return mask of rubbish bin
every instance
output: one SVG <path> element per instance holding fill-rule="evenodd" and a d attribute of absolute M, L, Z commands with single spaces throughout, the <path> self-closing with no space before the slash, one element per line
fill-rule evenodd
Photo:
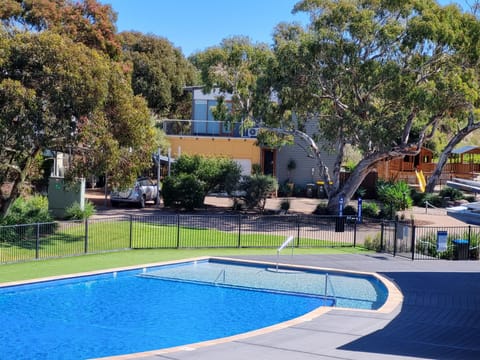
<path fill-rule="evenodd" d="M 335 232 L 344 232 L 345 222 L 346 222 L 346 218 L 342 216 L 340 216 L 335 219 Z"/>
<path fill-rule="evenodd" d="M 317 198 L 323 199 L 326 198 L 326 193 L 323 181 L 317 181 Z"/>
<path fill-rule="evenodd" d="M 454 260 L 468 260 L 469 256 L 469 241 L 465 239 L 456 239 L 452 241 L 453 245 L 453 256 Z"/>
<path fill-rule="evenodd" d="M 311 183 L 307 183 L 309 184 L 306 184 L 305 193 L 306 191 L 306 196 L 310 198 L 313 198 L 315 194 L 315 184 Z"/>

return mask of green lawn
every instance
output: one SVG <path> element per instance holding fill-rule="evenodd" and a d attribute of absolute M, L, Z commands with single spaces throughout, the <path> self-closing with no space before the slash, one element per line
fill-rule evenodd
<path fill-rule="evenodd" d="M 158 250 L 129 250 L 110 253 L 95 254 L 56 259 L 43 260 L 20 263 L 0 265 L 0 282 L 14 281 L 32 279 L 51 276 L 68 274 L 126 266 L 146 264 L 156 262 L 190 258 L 202 256 L 228 256 L 251 255 L 276 255 L 276 249 L 162 249 Z M 328 254 L 351 253 L 368 253 L 364 249 L 360 248 L 345 247 L 344 248 L 300 249 L 294 248 L 293 255 L 310 254 Z M 285 249 L 281 255 L 281 262 L 287 262 L 291 255 L 291 249 Z"/>

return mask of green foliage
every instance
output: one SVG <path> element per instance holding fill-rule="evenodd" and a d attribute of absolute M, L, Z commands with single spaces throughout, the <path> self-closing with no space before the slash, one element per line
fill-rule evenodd
<path fill-rule="evenodd" d="M 93 203 L 87 200 L 86 200 L 84 205 L 84 209 L 81 209 L 79 202 L 75 202 L 69 207 L 65 210 L 66 219 L 73 220 L 82 220 L 87 219 L 96 213 L 96 211 L 95 207 Z"/>
<path fill-rule="evenodd" d="M 362 216 L 368 218 L 376 218 L 379 216 L 380 210 L 379 206 L 374 202 L 363 202 L 362 205 Z"/>
<path fill-rule="evenodd" d="M 1 225 L 13 225 L 22 224 L 43 223 L 52 222 L 53 219 L 48 210 L 48 200 L 46 197 L 38 195 L 26 198 L 19 198 L 13 203 L 7 216 L 0 220 Z"/>
<path fill-rule="evenodd" d="M 252 175 L 257 175 L 262 174 L 262 168 L 260 164 L 252 164 Z"/>
<path fill-rule="evenodd" d="M 132 63 L 132 87 L 135 95 L 141 95 L 147 100 L 148 106 L 154 113 L 169 118 L 181 118 L 186 119 L 190 118 L 191 110 L 186 111 L 191 105 L 191 100 L 184 90 L 185 86 L 194 84 L 195 70 L 193 66 L 182 54 L 180 50 L 176 48 L 166 39 L 150 34 L 146 35 L 138 32 L 123 32 L 118 36 L 122 44 L 124 58 Z"/>
<path fill-rule="evenodd" d="M 243 124 L 246 128 L 254 124 L 256 119 L 265 117 L 261 114 L 264 105 L 270 102 L 269 92 L 260 93 L 261 83 L 258 78 L 265 73 L 267 66 L 273 59 L 272 50 L 265 44 L 253 44 L 247 37 L 237 36 L 222 40 L 221 44 L 193 55 L 190 59 L 195 66 L 200 70 L 201 79 L 207 92 L 217 87 L 220 91 L 232 94 L 231 107 L 226 107 L 222 97 L 214 112 L 217 119 L 230 123 L 238 122 Z"/>
<path fill-rule="evenodd" d="M 395 218 L 396 212 L 400 210 L 404 210 L 412 206 L 413 201 L 410 196 L 410 187 L 405 181 L 393 182 L 379 181 L 377 184 L 377 193 L 385 208 L 387 214 L 391 219 Z"/>
<path fill-rule="evenodd" d="M 230 158 L 224 157 L 210 157 L 198 155 L 181 155 L 173 165 L 172 170 L 176 177 L 178 174 L 193 174 L 203 185 L 204 196 L 213 191 L 225 191 L 228 193 L 232 193 L 237 185 L 241 175 L 241 170 L 240 165 Z"/>
<path fill-rule="evenodd" d="M 239 186 L 239 190 L 242 195 L 239 196 L 244 203 L 248 209 L 259 208 L 262 212 L 264 209 L 267 197 L 273 192 L 277 190 L 278 186 L 277 180 L 273 177 L 269 175 L 254 175 L 250 176 L 244 176 Z"/>
<path fill-rule="evenodd" d="M 228 194 L 234 191 L 240 178 L 241 170 L 239 165 L 233 160 L 223 157 L 208 157 L 197 155 L 192 156 L 188 155 L 181 155 L 173 165 L 172 169 L 173 175 L 165 178 L 162 189 L 164 202 L 165 206 L 170 206 L 184 208 L 188 210 L 192 210 L 202 206 L 205 196 L 212 191 L 226 191 Z"/>
<path fill-rule="evenodd" d="M 450 200 L 460 200 L 464 198 L 463 193 L 459 190 L 448 186 L 440 190 L 439 195 L 442 198 L 450 198 Z"/>
<path fill-rule="evenodd" d="M 302 0 L 295 5 L 294 12 L 305 12 L 311 19 L 309 26 L 302 28 L 295 24 L 278 26 L 274 35 L 275 60 L 264 79 L 276 92 L 282 110 L 296 112 L 294 121 L 284 122 L 282 128 L 287 128 L 294 123 L 299 129 L 312 118 L 311 114 L 320 114 L 318 124 L 323 143 L 335 149 L 337 156 L 331 168 L 338 169 L 349 161 L 345 158 L 345 144 L 349 144 L 361 153 L 361 157 L 352 171 L 350 180 L 341 184 L 339 171 L 334 171 L 332 181 L 336 185 L 329 193 L 330 209 L 337 209 L 340 196 L 349 201 L 368 172 L 384 159 L 398 158 L 404 155 L 413 156 L 412 149 L 423 146 L 429 135 L 444 131 L 454 134 L 467 123 L 467 115 L 479 102 L 476 39 L 479 20 L 451 6 L 440 6 L 437 2 L 413 1 L 366 1 Z M 407 206 L 399 201 L 389 211 Z"/>
<path fill-rule="evenodd" d="M 163 183 L 162 190 L 164 205 L 168 207 L 172 207 L 184 209 L 190 211 L 203 206 L 205 196 L 204 191 L 205 184 L 197 178 L 194 174 L 182 173 L 178 175 L 166 177 Z"/>

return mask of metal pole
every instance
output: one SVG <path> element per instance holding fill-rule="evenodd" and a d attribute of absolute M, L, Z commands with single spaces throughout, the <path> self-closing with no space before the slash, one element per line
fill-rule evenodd
<path fill-rule="evenodd" d="M 161 160 L 160 162 L 161 150 L 159 146 L 157 156 L 158 154 L 157 167 L 157 204 L 157 208 L 161 207 L 160 206 L 160 168 Z"/>

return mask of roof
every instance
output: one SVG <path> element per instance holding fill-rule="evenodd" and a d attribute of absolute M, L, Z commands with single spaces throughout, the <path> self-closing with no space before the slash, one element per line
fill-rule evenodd
<path fill-rule="evenodd" d="M 475 153 L 480 153 L 480 147 L 471 145 L 467 145 L 455 149 L 450 153 L 454 154 L 458 154 Z"/>

